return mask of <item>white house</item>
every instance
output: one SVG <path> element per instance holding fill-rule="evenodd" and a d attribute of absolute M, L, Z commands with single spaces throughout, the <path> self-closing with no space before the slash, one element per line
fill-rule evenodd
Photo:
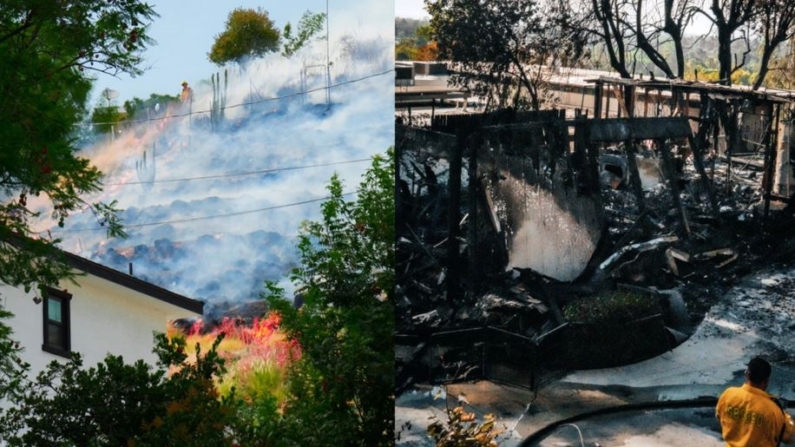
<path fill-rule="evenodd" d="M 84 274 L 76 278 L 77 285 L 67 280 L 60 283 L 57 288 L 49 288 L 41 298 L 34 292 L 26 293 L 21 289 L 0 284 L 0 304 L 15 315 L 8 322 L 14 332 L 13 337 L 23 346 L 22 359 L 31 364 L 31 373 L 36 374 L 47 366 L 53 359 L 66 359 L 70 352 L 80 352 L 86 366 L 92 366 L 102 361 L 108 353 L 123 356 L 126 364 L 142 359 L 151 364 L 155 363 L 153 332 L 166 332 L 167 323 L 169 319 L 200 317 L 203 311 L 202 302 L 177 294 L 134 277 L 69 253 L 65 253 L 68 262 L 76 270 Z"/>

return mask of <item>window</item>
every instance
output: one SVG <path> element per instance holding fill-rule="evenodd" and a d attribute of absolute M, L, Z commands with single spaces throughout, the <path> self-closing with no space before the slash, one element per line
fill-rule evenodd
<path fill-rule="evenodd" d="M 47 352 L 58 355 L 68 357 L 70 352 L 70 319 L 69 304 L 72 296 L 68 293 L 49 288 L 43 302 L 43 331 L 44 341 L 41 349 Z"/>

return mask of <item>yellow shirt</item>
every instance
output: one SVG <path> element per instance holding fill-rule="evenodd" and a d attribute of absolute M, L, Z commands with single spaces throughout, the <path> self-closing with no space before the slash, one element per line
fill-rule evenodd
<path fill-rule="evenodd" d="M 716 416 L 721 424 L 723 437 L 727 445 L 731 447 L 774 447 L 778 445 L 779 437 L 784 427 L 784 440 L 789 440 L 795 426 L 791 417 L 779 408 L 771 395 L 760 389 L 745 384 L 741 387 L 730 387 L 720 396 L 716 409 Z"/>

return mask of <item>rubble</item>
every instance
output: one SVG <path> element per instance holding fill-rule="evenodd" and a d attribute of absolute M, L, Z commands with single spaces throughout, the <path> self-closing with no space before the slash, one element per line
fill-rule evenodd
<path fill-rule="evenodd" d="M 563 310 L 573 300 L 592 296 L 617 287 L 634 287 L 661 301 L 668 349 L 685 341 L 703 319 L 707 309 L 738 280 L 772 262 L 795 259 L 795 242 L 787 230 L 795 221 L 791 207 L 771 207 L 757 166 L 703 152 L 697 147 L 687 121 L 668 118 L 657 120 L 608 120 L 517 124 L 473 133 L 475 128 L 447 138 L 398 126 L 399 191 L 396 332 L 420 337 L 423 348 L 399 359 L 398 384 L 430 378 L 417 369 L 431 370 L 434 360 L 428 356 L 429 335 L 441 331 L 493 328 L 530 339 L 530 350 L 541 355 L 554 355 L 557 340 L 568 330 Z M 522 244 L 540 263 L 516 263 L 517 245 Z M 525 222 L 533 222 L 530 240 L 516 240 Z M 589 235 L 575 242 L 571 235 L 580 227 Z M 477 374 L 473 364 L 462 363 L 455 368 Z M 583 125 L 589 129 L 590 140 L 578 139 Z M 565 264 L 571 270 L 556 279 L 562 270 L 554 262 Z M 453 184 L 455 165 L 460 171 L 460 185 Z M 624 144 L 622 139 L 634 139 L 634 143 Z M 614 141 L 622 143 L 604 151 Z M 463 353 L 457 361 L 468 361 Z"/>

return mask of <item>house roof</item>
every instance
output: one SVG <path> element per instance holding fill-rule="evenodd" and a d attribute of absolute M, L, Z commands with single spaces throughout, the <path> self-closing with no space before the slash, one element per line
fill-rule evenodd
<path fill-rule="evenodd" d="M 135 277 L 105 266 L 68 252 L 63 251 L 67 261 L 72 267 L 130 289 L 147 295 L 159 300 L 192 312 L 203 314 L 204 303 L 200 301 L 178 294 Z"/>

